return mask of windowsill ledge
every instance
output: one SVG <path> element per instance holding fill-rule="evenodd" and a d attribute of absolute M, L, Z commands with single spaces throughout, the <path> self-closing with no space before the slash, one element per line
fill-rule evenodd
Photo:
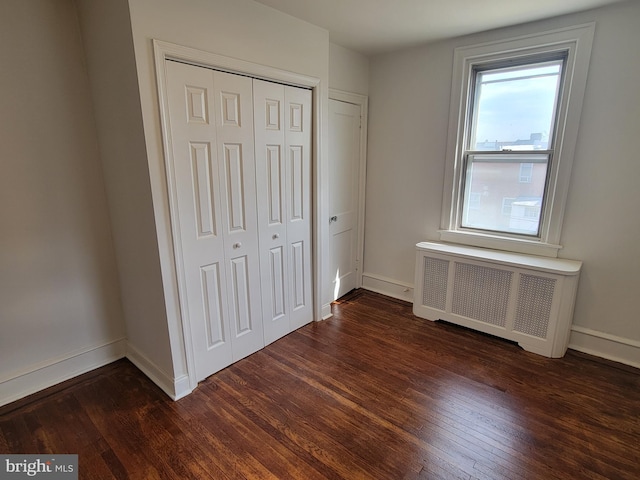
<path fill-rule="evenodd" d="M 556 258 L 562 246 L 538 241 L 489 235 L 473 232 L 464 232 L 453 230 L 440 230 L 439 232 L 441 241 L 463 245 L 472 246 L 525 254 Z"/>

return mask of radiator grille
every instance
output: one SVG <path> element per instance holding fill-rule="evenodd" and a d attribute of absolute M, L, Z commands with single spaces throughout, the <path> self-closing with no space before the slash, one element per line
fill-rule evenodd
<path fill-rule="evenodd" d="M 446 306 L 446 300 L 448 277 L 448 273 L 449 261 L 427 257 L 424 257 L 423 273 L 424 277 L 423 282 L 423 293 L 422 304 L 429 307 L 441 310 L 445 310 Z"/>
<path fill-rule="evenodd" d="M 452 313 L 487 323 L 504 327 L 505 326 L 512 272 L 469 264 L 456 263 L 454 285 Z"/>
<path fill-rule="evenodd" d="M 421 242 L 417 246 L 413 312 L 417 317 L 433 320 L 441 320 L 471 328 L 517 342 L 525 350 L 554 358 L 564 356 L 571 332 L 571 323 L 581 262 L 518 254 L 443 243 Z"/>
<path fill-rule="evenodd" d="M 518 291 L 518 300 L 514 328 L 513 330 L 541 338 L 546 338 L 556 280 L 551 278 L 522 274 L 520 278 L 520 283 Z"/>

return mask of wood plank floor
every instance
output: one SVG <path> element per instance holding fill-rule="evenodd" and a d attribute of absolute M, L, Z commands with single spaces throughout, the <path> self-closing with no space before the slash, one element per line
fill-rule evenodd
<path fill-rule="evenodd" d="M 174 403 L 125 359 L 52 389 L 0 409 L 0 453 L 79 453 L 80 478 L 93 479 L 417 479 L 640 479 L 640 371 L 570 351 L 563 359 L 549 359 L 525 352 L 508 342 L 439 322 L 433 323 L 413 317 L 409 304 L 359 290 L 334 305 L 334 318 L 305 327 L 202 382 L 193 394 Z"/>

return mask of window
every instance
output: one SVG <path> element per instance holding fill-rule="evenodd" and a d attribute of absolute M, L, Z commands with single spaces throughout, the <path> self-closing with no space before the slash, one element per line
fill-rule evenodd
<path fill-rule="evenodd" d="M 502 215 L 505 216 L 510 217 L 511 215 L 513 202 L 517 199 L 514 198 L 506 197 L 502 199 Z"/>
<path fill-rule="evenodd" d="M 462 156 L 465 180 L 462 204 L 463 220 L 460 227 L 503 233 L 538 236 L 540 227 L 539 222 L 503 222 L 498 212 L 501 208 L 501 198 L 506 195 L 518 198 L 532 197 L 541 204 L 544 197 L 547 167 L 553 154 L 553 132 L 559 99 L 565 56 L 562 52 L 553 55 L 552 59 L 535 56 L 522 58 L 505 66 L 503 62 L 475 65 L 471 72 L 472 91 L 467 113 L 470 134 Z M 488 197 L 481 207 L 473 204 L 470 195 L 479 190 L 484 190 Z M 537 167 L 536 182 L 532 182 L 534 163 Z"/>
<path fill-rule="evenodd" d="M 533 167 L 533 163 L 520 163 L 519 183 L 531 183 L 532 179 Z"/>
<path fill-rule="evenodd" d="M 497 42 L 456 49 L 447 151 L 447 170 L 442 219 L 441 239 L 460 243 L 557 257 L 558 244 L 585 84 L 594 24 Z"/>
<path fill-rule="evenodd" d="M 477 210 L 481 208 L 481 201 L 482 193 L 480 192 L 470 192 L 469 197 L 468 205 L 469 207 L 468 208 L 473 210 L 473 209 Z"/>

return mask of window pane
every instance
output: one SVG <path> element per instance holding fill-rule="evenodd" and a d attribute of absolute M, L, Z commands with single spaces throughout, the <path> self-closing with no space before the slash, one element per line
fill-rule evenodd
<path fill-rule="evenodd" d="M 523 66 L 480 71 L 476 72 L 476 90 L 469 150 L 521 150 L 550 149 L 555 116 L 557 95 L 560 83 L 562 67 L 562 60 Z"/>
<path fill-rule="evenodd" d="M 514 154 L 512 155 L 469 155 L 466 173 L 461 226 L 465 228 L 538 236 L 546 178 L 548 155 L 532 155 Z M 521 182 L 523 170 L 528 174 L 528 182 Z"/>

